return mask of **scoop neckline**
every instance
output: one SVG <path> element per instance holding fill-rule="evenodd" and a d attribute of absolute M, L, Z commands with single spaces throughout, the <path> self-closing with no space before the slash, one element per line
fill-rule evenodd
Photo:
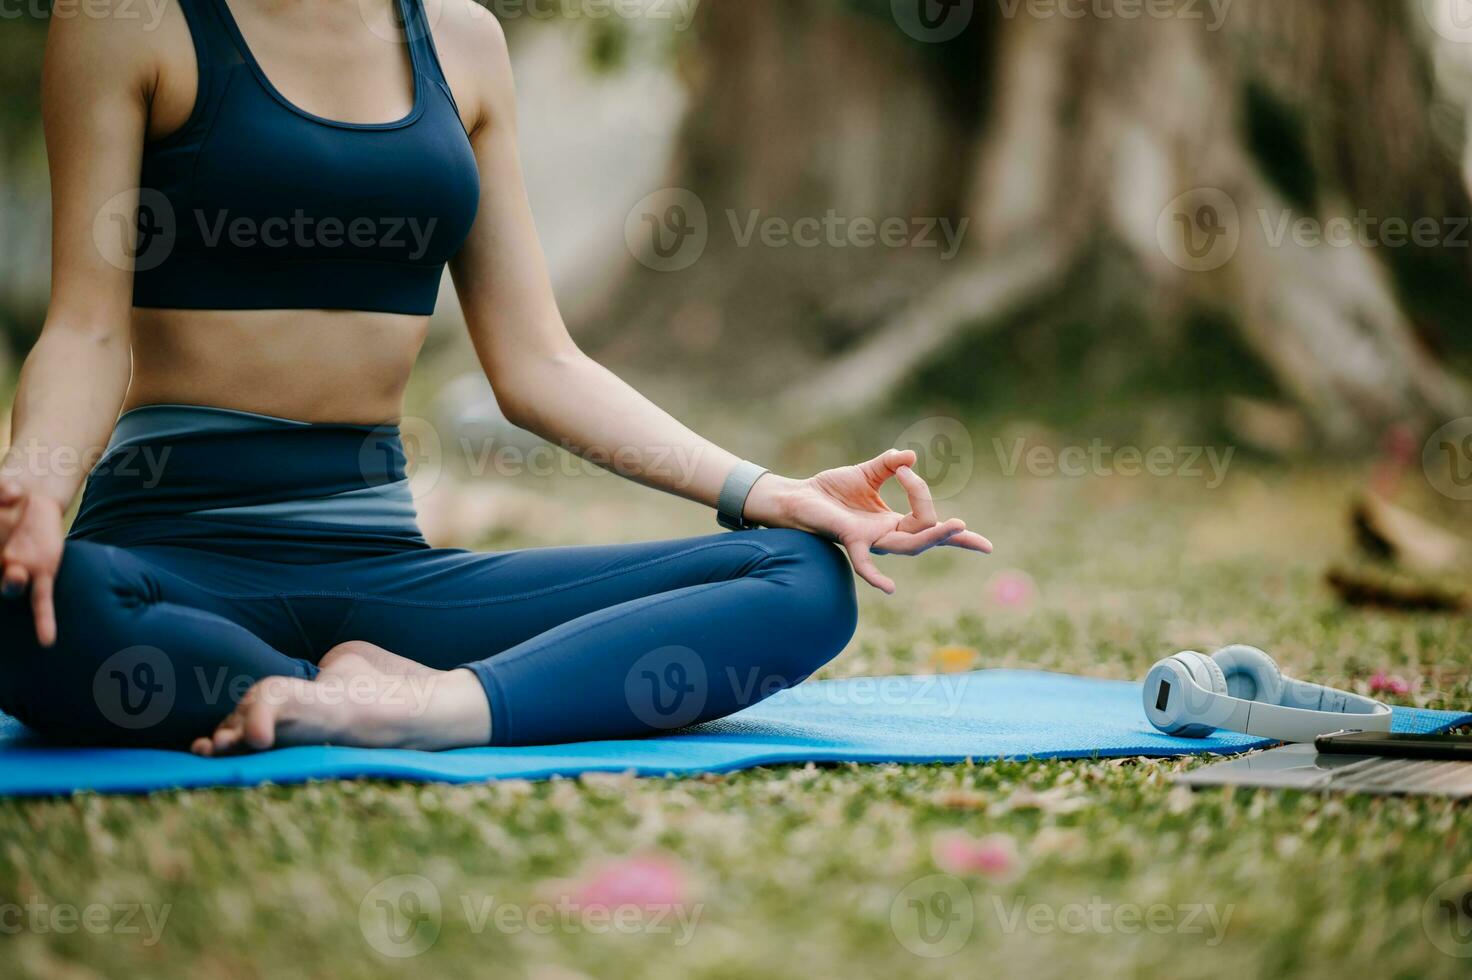
<path fill-rule="evenodd" d="M 409 6 L 410 0 L 396 0 L 403 23 L 404 43 L 409 47 L 413 92 L 413 103 L 408 113 L 400 119 L 377 123 L 358 123 L 332 119 L 311 112 L 291 101 L 275 86 L 258 61 L 231 10 L 228 0 L 214 0 L 217 9 L 242 58 L 265 91 L 278 103 L 295 114 L 320 125 L 349 130 L 393 130 L 413 124 L 422 115 L 424 104 L 424 85 L 421 77 L 422 69 L 418 47 L 412 41 L 414 27 Z"/>

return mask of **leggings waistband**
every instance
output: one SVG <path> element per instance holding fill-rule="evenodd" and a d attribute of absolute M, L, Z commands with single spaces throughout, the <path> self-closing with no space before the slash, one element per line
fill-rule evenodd
<path fill-rule="evenodd" d="M 387 539 L 422 547 L 402 442 L 397 426 L 310 423 L 232 410 L 200 406 L 158 405 L 131 410 L 120 418 L 105 453 L 89 477 L 73 536 L 131 543 L 171 543 L 182 533 L 196 544 L 199 536 L 223 538 L 252 531 L 274 537 L 320 540 L 344 538 Z"/>

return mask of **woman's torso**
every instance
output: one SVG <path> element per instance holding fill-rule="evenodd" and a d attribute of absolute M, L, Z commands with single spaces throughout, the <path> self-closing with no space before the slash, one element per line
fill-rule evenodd
<path fill-rule="evenodd" d="M 227 309 L 176 309 L 161 303 L 133 308 L 133 378 L 124 408 L 160 403 L 208 405 L 307 421 L 374 423 L 398 417 L 407 380 L 426 334 L 429 318 L 425 313 L 333 308 Z M 307 4 L 265 0 L 194 0 L 189 21 L 178 3 L 168 5 L 159 33 L 159 74 L 149 111 L 149 142 L 156 149 L 199 125 L 195 106 L 209 85 L 220 85 L 220 66 L 204 66 L 216 75 L 202 86 L 195 21 L 210 4 L 223 5 L 255 63 L 253 75 L 240 65 L 228 83 L 237 105 L 244 86 L 269 86 L 300 113 L 279 109 L 300 137 L 316 138 L 311 124 L 298 117 L 312 115 L 349 124 L 366 124 L 361 134 L 323 126 L 321 139 L 349 138 L 344 155 L 370 158 L 378 145 L 375 125 L 421 113 L 419 102 L 442 95 L 431 89 L 397 25 L 390 17 L 399 0 L 329 0 Z M 414 129 L 384 133 L 395 138 L 394 152 L 413 151 Z M 236 126 L 227 98 L 214 127 Z M 439 140 L 444 141 L 446 105 L 454 113 L 452 99 L 439 104 Z M 266 105 L 259 92 L 246 91 L 256 105 Z M 467 179 L 461 162 L 458 180 Z M 281 146 L 261 149 L 279 154 Z"/>

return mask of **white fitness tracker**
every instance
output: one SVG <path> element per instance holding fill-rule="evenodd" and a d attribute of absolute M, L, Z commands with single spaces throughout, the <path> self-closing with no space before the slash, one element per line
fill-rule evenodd
<path fill-rule="evenodd" d="M 766 474 L 768 470 L 748 461 L 740 461 L 727 477 L 719 494 L 717 504 L 717 520 L 720 525 L 729 530 L 743 530 L 755 526 L 744 519 L 744 506 L 752 488 L 760 477 Z"/>

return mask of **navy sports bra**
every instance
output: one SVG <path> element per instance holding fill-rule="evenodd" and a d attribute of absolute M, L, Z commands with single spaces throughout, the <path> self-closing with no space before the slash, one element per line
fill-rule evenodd
<path fill-rule="evenodd" d="M 406 118 L 385 124 L 354 124 L 320 118 L 292 104 L 275 89 L 254 58 L 224 0 L 179 0 L 190 26 L 200 73 L 193 114 L 179 131 L 144 147 L 133 297 L 135 307 L 208 310 L 331 309 L 427 315 L 433 312 L 445 263 L 459 250 L 474 220 L 480 193 L 477 164 L 438 59 L 420 0 L 398 0 L 413 66 L 415 103 Z"/>

